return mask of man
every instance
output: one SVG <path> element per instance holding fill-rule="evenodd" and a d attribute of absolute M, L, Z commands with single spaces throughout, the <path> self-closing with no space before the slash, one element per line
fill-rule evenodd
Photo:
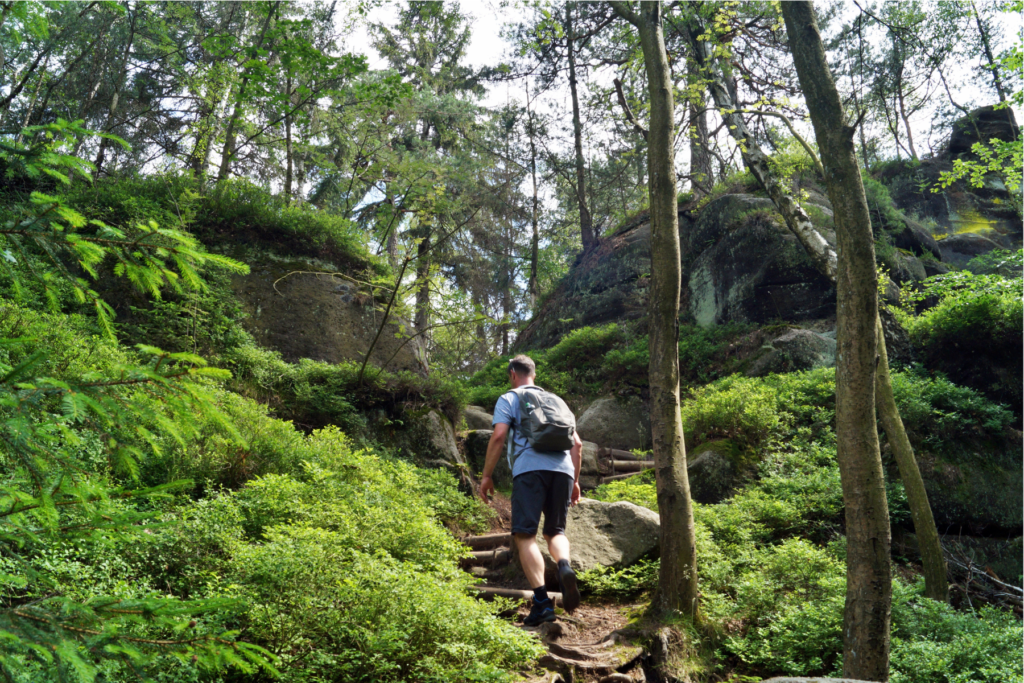
<path fill-rule="evenodd" d="M 540 452 L 533 449 L 518 427 L 520 417 L 519 394 L 510 391 L 499 398 L 495 407 L 493 422 L 494 430 L 487 449 L 480 494 L 486 504 L 494 485 L 491 477 L 500 457 L 505 457 L 505 443 L 510 427 L 512 431 L 513 458 L 512 531 L 523 570 L 534 592 L 532 609 L 524 622 L 529 627 L 555 620 L 554 605 L 546 591 L 544 576 L 544 560 L 535 541 L 541 512 L 545 519 L 543 532 L 551 556 L 557 563 L 564 608 L 570 613 L 578 606 L 580 599 L 575 574 L 569 564 L 570 552 L 569 542 L 564 534 L 568 508 L 576 504 L 580 496 L 579 480 L 582 442 L 577 433 L 573 435 L 574 446 L 568 451 Z M 518 355 L 510 361 L 508 369 L 512 390 L 535 384 L 535 364 L 528 356 Z"/>

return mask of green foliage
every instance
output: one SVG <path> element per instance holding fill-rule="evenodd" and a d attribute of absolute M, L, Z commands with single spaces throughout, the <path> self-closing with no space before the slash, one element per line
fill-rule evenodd
<path fill-rule="evenodd" d="M 876 233 L 893 231 L 898 232 L 906 227 L 904 217 L 894 204 L 887 187 L 867 174 L 866 170 L 862 170 L 862 178 L 873 228 Z"/>
<path fill-rule="evenodd" d="M 439 522 L 482 518 L 481 503 L 459 493 L 451 474 L 419 470 L 406 463 L 352 448 L 348 438 L 332 427 L 294 442 L 300 464 L 293 472 L 259 477 L 235 492 L 205 499 L 171 513 L 179 527 L 158 532 L 150 546 L 141 550 L 141 563 L 156 581 L 180 590 L 242 596 L 248 608 L 241 618 L 249 637 L 278 656 L 278 666 L 285 681 L 332 680 L 441 681 L 509 680 L 506 670 L 524 665 L 542 651 L 532 638 L 491 615 L 503 607 L 474 600 L 466 591 L 472 579 L 458 569 L 456 561 L 465 550 Z"/>
<path fill-rule="evenodd" d="M 355 270 L 368 270 L 375 275 L 385 275 L 389 269 L 384 261 L 372 257 L 367 250 L 366 235 L 353 221 L 305 204 L 289 204 L 285 198 L 272 195 L 264 189 L 244 180 L 237 179 L 227 182 L 222 182 L 205 198 L 196 215 L 196 232 L 203 238 L 215 243 L 237 244 L 239 240 L 261 242 L 273 249 L 284 250 L 288 253 L 319 258 L 332 263 L 337 267 Z"/>
<path fill-rule="evenodd" d="M 1021 278 L 1024 274 L 1024 248 L 1013 251 L 1002 249 L 995 249 L 987 253 L 976 256 L 969 261 L 965 269 L 977 275 L 986 275 L 993 274 L 1000 275 L 1005 278 Z"/>
<path fill-rule="evenodd" d="M 233 373 L 232 387 L 244 395 L 269 404 L 280 416 L 306 428 L 318 428 L 333 423 L 350 432 L 359 432 L 365 428 L 364 414 L 381 408 L 395 419 L 400 419 L 405 410 L 419 406 L 436 408 L 456 423 L 466 402 L 464 391 L 460 385 L 435 374 L 425 378 L 412 372 L 390 372 L 371 367 L 359 382 L 360 363 L 352 362 L 333 364 L 305 359 L 296 364 L 284 363 L 279 353 L 248 345 L 231 350 L 224 355 L 223 360 Z"/>
<path fill-rule="evenodd" d="M 38 338 L 3 338 L 0 362 L 0 430 L 4 445 L 0 453 L 7 475 L 0 490 L 4 514 L 0 522 L 0 541 L 5 563 L 1 578 L 5 601 L 0 617 L 6 638 L 0 669 L 9 679 L 40 672 L 93 681 L 104 658 L 143 672 L 162 654 L 210 671 L 233 665 L 248 672 L 270 665 L 260 648 L 235 641 L 236 632 L 219 628 L 216 619 L 201 627 L 194 618 L 235 604 L 232 600 L 181 601 L 148 591 L 106 596 L 91 592 L 54 590 L 67 580 L 39 558 L 74 544 L 92 554 L 141 537 L 152 514 L 144 508 L 188 482 L 170 482 L 151 487 L 137 488 L 140 460 L 162 453 L 169 442 L 181 446 L 198 433 L 200 419 L 217 426 L 237 445 L 245 443 L 214 404 L 208 389 L 210 380 L 227 378 L 226 371 L 208 368 L 203 358 L 187 353 L 168 353 L 152 346 L 139 345 L 137 354 L 118 354 L 108 340 L 93 339 L 88 346 L 101 351 L 94 360 L 66 347 L 57 351 L 63 358 L 55 364 Z M 20 219 L 8 221 L 0 232 L 5 248 L 4 266 L 16 286 L 22 276 L 46 283 L 63 279 L 81 302 L 92 301 L 101 327 L 110 335 L 111 310 L 84 281 L 70 270 L 72 262 L 93 278 L 106 258 L 114 259 L 113 275 L 127 278 L 142 291 L 158 297 L 162 287 L 204 289 L 196 267 L 207 264 L 243 272 L 242 264 L 208 253 L 191 236 L 147 222 L 128 232 L 85 217 L 59 199 L 33 191 Z M 58 121 L 36 147 L 2 146 L 0 157 L 29 178 L 45 174 L 60 180 L 68 167 L 81 175 L 90 165 L 69 162 L 65 152 L 81 129 Z M 11 307 L 5 311 L 5 324 L 28 331 L 39 331 L 47 319 Z M 66 342 L 82 331 L 74 324 L 41 330 L 49 342 Z M 34 250 L 50 259 L 47 270 L 18 272 Z"/>
<path fill-rule="evenodd" d="M 842 537 L 842 491 L 835 454 L 833 370 L 821 370 L 760 378 L 728 377 L 695 392 L 683 406 L 689 448 L 706 436 L 728 436 L 757 449 L 759 477 L 725 501 L 714 505 L 694 505 L 700 564 L 702 607 L 718 662 L 729 662 L 730 671 L 748 671 L 762 675 L 833 676 L 841 674 L 842 624 L 845 595 L 845 543 Z M 894 584 L 891 680 L 912 683 L 931 681 L 982 683 L 1021 680 L 1020 622 L 1013 614 L 991 609 L 965 613 L 923 597 L 923 582 L 911 586 L 897 579 Z M 913 372 L 894 373 L 894 387 L 898 405 L 915 442 L 934 431 L 953 444 L 971 434 L 996 434 L 1006 426 L 1006 410 L 970 390 Z M 583 585 L 597 594 L 626 597 L 655 588 L 657 561 L 619 572 L 600 568 L 582 575 Z M 593 495 L 603 501 L 627 500 L 657 510 L 653 472 L 603 485 Z M 906 515 L 904 491 L 897 481 L 887 486 L 891 513 Z"/>

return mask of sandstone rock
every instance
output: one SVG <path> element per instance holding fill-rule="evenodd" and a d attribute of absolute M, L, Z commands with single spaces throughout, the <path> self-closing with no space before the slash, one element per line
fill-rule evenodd
<path fill-rule="evenodd" d="M 714 504 L 722 501 L 731 495 L 739 482 L 740 474 L 739 455 L 735 446 L 728 439 L 703 444 L 688 454 L 687 470 L 692 498 L 701 504 Z"/>
<path fill-rule="evenodd" d="M 925 227 L 913 220 L 905 219 L 906 227 L 901 231 L 892 234 L 893 244 L 898 248 L 910 251 L 919 257 L 929 253 L 936 258 L 942 258 L 938 243 Z"/>
<path fill-rule="evenodd" d="M 475 430 L 467 432 L 463 443 L 467 462 L 474 475 L 479 476 L 482 472 L 485 463 L 487 446 L 494 430 Z M 508 464 L 506 453 L 504 449 L 492 476 L 495 486 L 504 489 L 510 488 L 512 484 L 512 474 Z"/>
<path fill-rule="evenodd" d="M 602 446 L 626 450 L 650 448 L 650 417 L 646 406 L 638 401 L 625 402 L 612 398 L 604 398 L 593 402 L 577 420 L 577 430 L 581 438 Z"/>
<path fill-rule="evenodd" d="M 954 123 L 948 146 L 948 153 L 954 156 L 970 155 L 972 146 L 979 141 L 987 145 L 992 138 L 1008 141 L 1020 138 L 1020 130 L 1011 108 L 997 109 L 991 104 L 974 110 Z"/>
<path fill-rule="evenodd" d="M 837 347 L 836 340 L 805 329 L 791 329 L 768 343 L 769 350 L 754 361 L 746 372 L 747 376 L 758 377 L 773 373 L 779 373 L 806 370 L 822 367 L 834 367 Z"/>
<path fill-rule="evenodd" d="M 488 430 L 492 428 L 493 416 L 484 409 L 478 406 L 467 406 L 464 411 L 463 416 L 468 430 Z"/>
<path fill-rule="evenodd" d="M 571 545 L 571 565 L 576 572 L 589 570 L 600 564 L 607 567 L 622 568 L 657 550 L 659 542 L 659 518 L 657 514 L 645 508 L 623 501 L 608 503 L 581 497 L 578 504 L 569 510 L 566 529 L 566 535 Z M 543 525 L 542 521 L 538 541 L 550 572 L 556 567 L 547 551 L 546 543 L 540 538 Z"/>
<path fill-rule="evenodd" d="M 966 233 L 948 236 L 938 242 L 943 261 L 961 268 L 967 265 L 969 261 L 975 257 L 989 252 L 1000 247 L 995 241 L 979 234 Z"/>
<path fill-rule="evenodd" d="M 795 321 L 827 317 L 835 312 L 835 291 L 829 281 L 816 270 L 803 248 L 774 213 L 772 201 L 747 195 L 726 195 L 713 201 L 704 209 L 696 222 L 688 246 L 685 282 L 690 312 L 698 324 L 706 327 L 731 321 L 762 323 L 778 320 Z M 819 229 L 831 244 L 835 243 L 834 231 L 822 224 Z"/>
<path fill-rule="evenodd" d="M 245 313 L 244 326 L 259 344 L 280 352 L 284 361 L 295 362 L 305 358 L 332 363 L 361 361 L 377 333 L 382 313 L 374 310 L 375 303 L 372 297 L 342 277 L 321 272 L 329 269 L 326 264 L 304 260 L 281 260 L 269 256 L 250 263 L 250 274 L 232 277 L 232 287 Z M 401 319 L 393 318 L 380 336 L 370 357 L 373 362 L 390 370 L 424 371 L 423 350 L 419 338 L 410 339 L 404 333 Z"/>
<path fill-rule="evenodd" d="M 423 443 L 427 452 L 437 458 L 453 464 L 465 465 L 466 462 L 458 447 L 453 426 L 446 416 L 435 410 L 429 410 L 422 419 L 422 435 L 424 439 Z"/>

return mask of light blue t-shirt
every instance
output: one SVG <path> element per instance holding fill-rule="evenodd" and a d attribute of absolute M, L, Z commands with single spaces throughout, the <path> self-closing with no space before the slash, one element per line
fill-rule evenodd
<path fill-rule="evenodd" d="M 514 391 L 509 391 L 498 399 L 495 407 L 492 425 L 503 424 L 509 425 L 514 444 L 513 478 L 526 472 L 539 470 L 561 472 L 573 477 L 575 473 L 570 451 L 542 452 L 535 451 L 519 430 L 515 428 L 520 418 L 519 407 L 519 397 Z M 507 441 L 502 457 L 508 457 Z"/>

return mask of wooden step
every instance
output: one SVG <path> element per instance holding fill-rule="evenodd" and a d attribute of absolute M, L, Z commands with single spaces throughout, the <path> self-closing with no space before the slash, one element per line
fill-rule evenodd
<path fill-rule="evenodd" d="M 612 481 L 620 480 L 632 477 L 642 473 L 642 471 L 637 471 L 633 472 L 604 476 L 600 479 L 602 483 L 606 483 Z"/>
<path fill-rule="evenodd" d="M 481 550 L 493 548 L 499 546 L 510 546 L 512 539 L 511 533 L 498 533 L 475 536 L 469 536 L 462 539 L 462 542 L 474 550 Z"/>
<path fill-rule="evenodd" d="M 640 471 L 646 469 L 652 469 L 654 466 L 654 460 L 637 460 L 631 461 L 617 460 L 613 460 L 612 463 L 613 470 L 617 473 L 622 472 L 631 472 Z"/>
<path fill-rule="evenodd" d="M 477 597 L 481 599 L 491 600 L 495 597 L 503 597 L 526 600 L 532 599 L 534 591 L 487 586 L 473 586 L 472 589 L 477 592 Z M 555 603 L 560 605 L 562 602 L 562 594 L 559 592 L 554 592 L 548 591 L 548 595 Z"/>
<path fill-rule="evenodd" d="M 459 563 L 463 568 L 482 565 L 492 567 L 502 566 L 511 561 L 512 555 L 511 550 L 506 547 L 501 547 L 490 550 L 472 551 L 469 557 L 462 558 Z"/>

